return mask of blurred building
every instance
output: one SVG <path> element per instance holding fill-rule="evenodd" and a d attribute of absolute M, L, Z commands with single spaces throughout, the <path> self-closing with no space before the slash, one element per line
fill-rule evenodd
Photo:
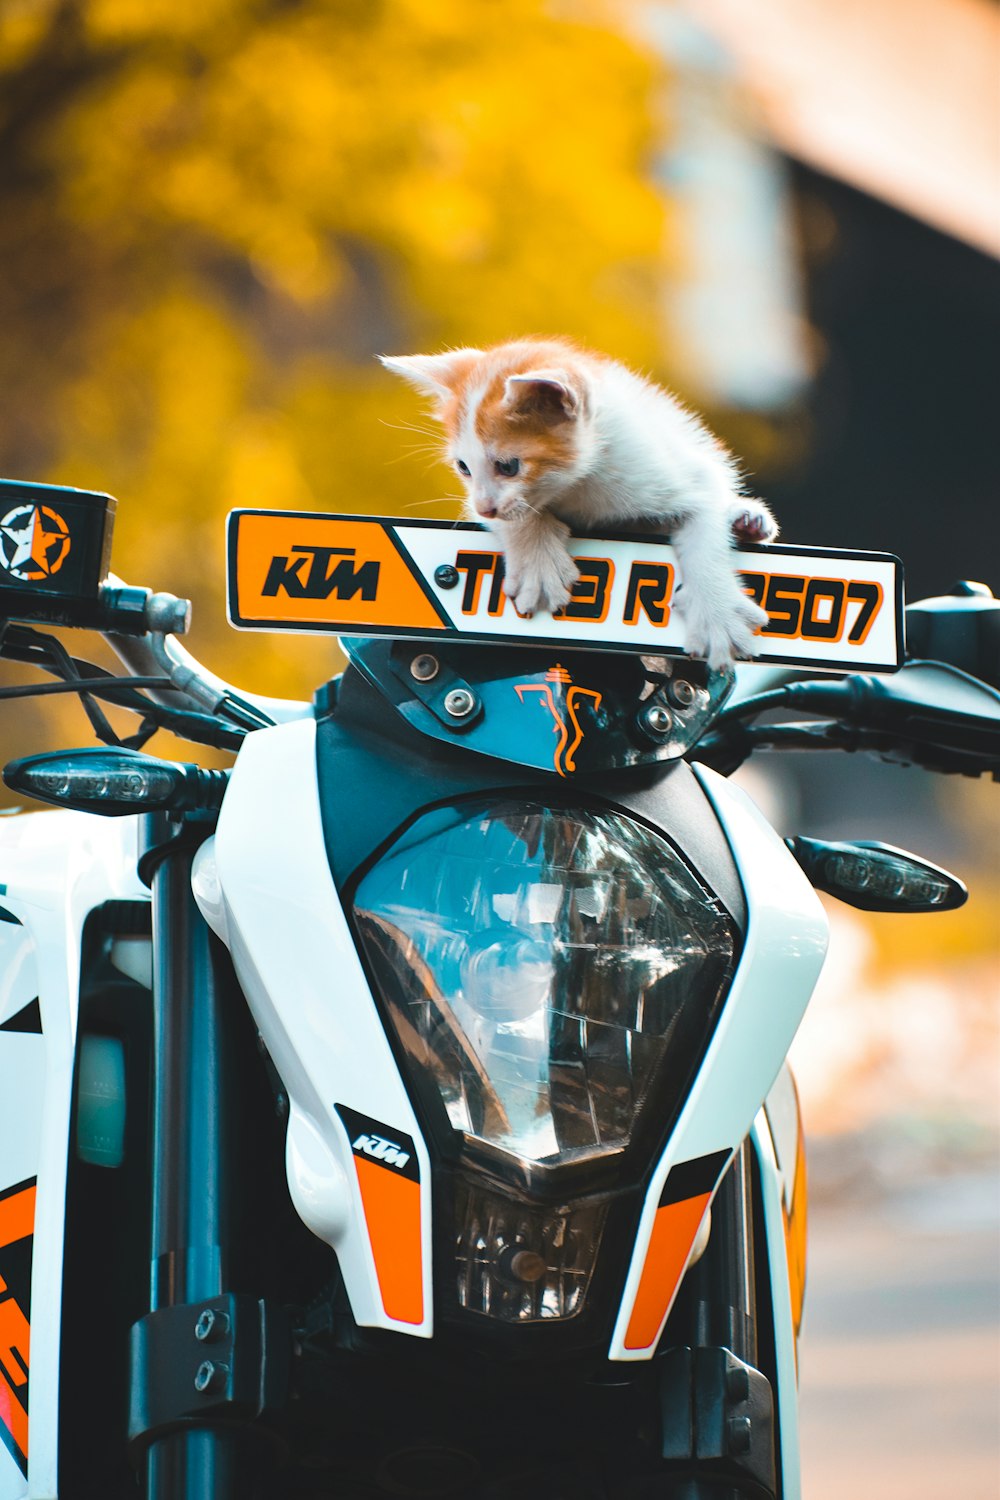
<path fill-rule="evenodd" d="M 667 338 L 679 347 L 694 399 L 725 414 L 734 447 L 750 454 L 755 484 L 774 502 L 787 536 L 820 545 L 867 547 L 903 556 L 909 598 L 946 590 L 957 577 L 976 576 L 1000 592 L 999 470 L 992 432 L 1000 377 L 1000 106 L 1000 7 L 981 0 L 685 0 L 651 6 L 649 31 L 671 74 L 662 177 L 682 211 L 678 262 L 665 295 Z M 745 423 L 752 413 L 770 420 L 771 430 Z"/>
<path fill-rule="evenodd" d="M 771 140 L 785 153 L 827 175 L 847 183 L 982 252 L 1000 255 L 1000 95 L 996 84 L 1000 54 L 1000 10 L 989 0 L 688 0 L 685 9 L 726 48 Z"/>

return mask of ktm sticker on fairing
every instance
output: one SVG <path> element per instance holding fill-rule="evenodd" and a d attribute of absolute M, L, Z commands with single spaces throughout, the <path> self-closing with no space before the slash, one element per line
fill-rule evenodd
<path fill-rule="evenodd" d="M 679 1287 L 700 1228 L 723 1170 L 730 1158 L 731 1152 L 719 1151 L 674 1166 L 670 1171 L 659 1200 L 650 1240 L 623 1344 L 628 1351 L 650 1349 L 655 1345 Z"/>
<path fill-rule="evenodd" d="M 388 1317 L 407 1324 L 422 1324 L 424 1315 L 419 1159 L 411 1136 L 338 1103 L 337 1110 L 349 1138 L 367 1230 L 384 1310 Z"/>
<path fill-rule="evenodd" d="M 30 1294 L 36 1187 L 34 1178 L 0 1192 L 0 1437 L 25 1477 L 27 1473 L 28 1445 L 28 1399 L 30 1348 Z"/>
<path fill-rule="evenodd" d="M 675 607 L 683 581 L 677 556 L 667 540 L 648 535 L 575 536 L 568 543 L 579 573 L 569 604 L 555 613 L 519 614 L 505 592 L 503 552 L 487 529 L 477 524 L 296 512 L 235 510 L 228 519 L 228 592 L 230 621 L 239 628 L 441 638 L 683 655 L 685 643 L 683 613 Z M 748 543 L 737 549 L 744 587 L 770 616 L 758 636 L 758 660 L 840 670 L 895 671 L 902 661 L 902 567 L 891 554 Z"/>

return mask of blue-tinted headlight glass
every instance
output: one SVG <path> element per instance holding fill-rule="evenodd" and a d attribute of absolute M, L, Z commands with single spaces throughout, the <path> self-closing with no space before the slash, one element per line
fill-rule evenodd
<path fill-rule="evenodd" d="M 731 925 L 714 899 L 666 840 L 616 812 L 556 808 L 513 800 L 438 809 L 418 819 L 359 882 L 354 912 L 394 1027 L 413 1065 L 434 1078 L 452 1124 L 467 1136 L 529 1163 L 559 1164 L 626 1147 L 671 1046 L 689 1046 L 729 982 L 734 948 Z"/>

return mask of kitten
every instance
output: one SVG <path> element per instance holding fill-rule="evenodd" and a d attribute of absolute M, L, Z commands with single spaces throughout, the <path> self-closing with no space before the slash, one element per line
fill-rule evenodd
<path fill-rule="evenodd" d="M 755 651 L 753 634 L 769 617 L 744 593 L 736 576 L 731 540 L 770 541 L 778 534 L 775 520 L 763 502 L 745 496 L 736 462 L 696 416 L 666 392 L 609 358 L 580 350 L 565 340 L 525 339 L 484 350 L 462 349 L 429 356 L 382 357 L 383 364 L 432 397 L 446 436 L 447 455 L 463 479 L 470 515 L 488 521 L 505 554 L 506 592 L 522 615 L 565 606 L 578 572 L 566 546 L 571 528 L 600 532 L 603 528 L 649 526 L 669 531 L 683 574 L 676 604 L 685 621 L 687 651 L 718 669 Z"/>

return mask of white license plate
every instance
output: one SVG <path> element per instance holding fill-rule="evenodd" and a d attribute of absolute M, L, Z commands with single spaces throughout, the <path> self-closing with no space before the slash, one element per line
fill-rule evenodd
<path fill-rule="evenodd" d="M 654 535 L 575 536 L 568 545 L 581 573 L 570 604 L 554 615 L 544 610 L 529 618 L 520 616 L 504 592 L 502 553 L 488 529 L 473 523 L 399 520 L 394 518 L 243 509 L 230 513 L 228 536 L 229 619 L 237 628 L 365 636 L 384 635 L 674 654 L 685 654 L 685 625 L 674 604 L 682 576 L 674 548 Z M 758 661 L 834 670 L 896 671 L 903 659 L 902 564 L 890 554 L 773 544 L 740 546 L 738 555 L 745 588 L 770 615 L 759 635 Z"/>

